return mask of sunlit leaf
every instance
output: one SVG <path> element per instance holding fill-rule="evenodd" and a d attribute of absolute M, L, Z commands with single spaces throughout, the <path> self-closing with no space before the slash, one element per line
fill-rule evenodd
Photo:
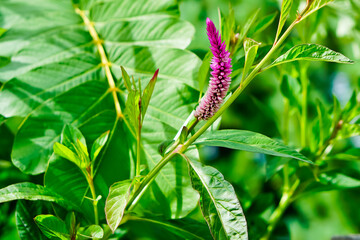
<path fill-rule="evenodd" d="M 102 150 L 106 143 L 108 139 L 110 131 L 106 131 L 108 132 L 103 133 L 100 137 L 95 140 L 93 144 L 91 149 L 91 153 L 90 158 L 91 156 L 91 161 L 95 161 L 101 150 Z"/>
<path fill-rule="evenodd" d="M 279 22 L 275 39 L 275 43 L 280 35 L 287 18 L 290 12 L 292 6 L 293 0 L 284 0 L 282 1 L 281 12 Z"/>
<path fill-rule="evenodd" d="M 88 238 L 95 239 L 99 239 L 103 238 L 104 234 L 104 232 L 102 228 L 98 225 L 91 225 L 87 227 L 83 227 L 79 228 L 79 229 L 77 233 L 77 238 L 80 239 L 90 239 Z"/>
<path fill-rule="evenodd" d="M 42 200 L 46 201 L 55 202 L 62 206 L 66 208 L 76 208 L 76 205 L 64 199 L 64 198 L 45 187 L 31 183 L 26 182 L 24 183 L 20 183 L 14 184 L 4 188 L 0 189 L 0 203 L 16 200 L 22 199 L 35 201 L 36 200 Z"/>
<path fill-rule="evenodd" d="M 71 161 L 77 165 L 77 166 L 81 167 L 81 163 L 77 155 L 68 148 L 62 144 L 56 142 L 54 145 L 54 153 L 61 157 L 62 157 Z"/>
<path fill-rule="evenodd" d="M 199 162 L 190 160 L 188 160 L 190 174 L 193 187 L 200 193 L 200 206 L 205 219 L 207 222 L 211 231 L 213 238 L 217 240 L 219 239 L 248 240 L 247 231 L 247 225 L 245 217 L 240 204 L 235 193 L 234 189 L 230 183 L 226 181 L 221 173 L 214 168 L 209 166 L 205 166 Z"/>
<path fill-rule="evenodd" d="M 250 69 L 253 64 L 254 61 L 259 47 L 261 43 L 259 43 L 250 38 L 246 38 L 244 42 L 245 59 L 245 63 L 244 65 L 242 79 L 245 79 L 246 75 Z"/>
<path fill-rule="evenodd" d="M 276 156 L 293 158 L 299 160 L 310 163 L 312 162 L 294 149 L 287 146 L 281 143 L 261 134 L 249 131 L 243 130 L 220 130 L 207 133 L 198 138 L 194 143 L 195 144 L 210 146 L 215 146 L 224 147 L 232 149 L 241 150 L 252 152 L 267 154 Z"/>
<path fill-rule="evenodd" d="M 65 223 L 60 219 L 52 215 L 39 215 L 34 218 L 36 223 L 45 236 L 51 239 L 57 239 L 66 240 L 70 239 Z"/>
<path fill-rule="evenodd" d="M 130 180 L 125 180 L 125 181 L 114 183 L 110 188 L 109 194 L 107 198 L 105 207 L 106 219 L 109 226 L 112 231 L 114 232 L 119 225 L 123 217 L 125 209 L 131 193 L 130 189 L 132 181 Z"/>
<path fill-rule="evenodd" d="M 279 57 L 269 66 L 267 68 L 273 67 L 277 65 L 294 61 L 304 60 L 313 61 L 322 61 L 340 63 L 353 63 L 353 61 L 348 58 L 340 53 L 334 51 L 324 46 L 319 45 L 315 44 L 302 44 L 294 47 L 289 50 L 284 54 Z"/>

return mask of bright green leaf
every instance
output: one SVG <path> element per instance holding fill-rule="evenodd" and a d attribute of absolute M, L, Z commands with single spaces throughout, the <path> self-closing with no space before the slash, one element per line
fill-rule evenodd
<path fill-rule="evenodd" d="M 61 143 L 73 150 L 75 144 L 76 146 L 79 139 L 79 141 L 83 144 L 78 146 L 84 149 L 83 150 L 83 151 L 87 151 L 86 146 L 86 142 L 85 138 L 78 128 L 77 128 L 70 124 L 66 124 L 62 132 L 61 139 Z"/>
<path fill-rule="evenodd" d="M 233 187 L 230 183 L 226 181 L 221 173 L 214 168 L 209 166 L 205 166 L 199 162 L 190 160 L 188 160 L 190 174 L 193 188 L 199 192 L 200 196 L 200 206 L 205 219 L 208 224 L 214 239 L 248 240 L 247 231 L 247 226 L 245 217 Z"/>
<path fill-rule="evenodd" d="M 253 64 L 256 57 L 257 52 L 259 47 L 261 43 L 259 43 L 250 38 L 246 38 L 244 42 L 245 60 L 245 62 L 243 70 L 242 80 L 245 79 L 246 76 L 248 72 Z"/>
<path fill-rule="evenodd" d="M 157 79 L 159 71 L 159 69 L 157 69 L 148 84 L 145 88 L 142 94 L 141 99 L 141 124 L 143 123 L 148 106 L 149 106 L 150 100 L 152 96 Z"/>
<path fill-rule="evenodd" d="M 78 229 L 77 235 L 78 239 L 90 239 L 88 238 L 95 239 L 99 239 L 103 238 L 104 234 L 104 232 L 102 228 L 98 225 L 91 225 L 87 227 L 82 227 Z"/>
<path fill-rule="evenodd" d="M 340 53 L 334 51 L 324 46 L 319 45 L 315 44 L 302 44 L 294 47 L 289 50 L 284 54 L 277 58 L 271 65 L 267 67 L 267 69 L 276 66 L 280 64 L 286 63 L 294 61 L 304 60 L 315 61 L 322 61 L 340 63 L 353 63 L 353 61 L 348 58 Z"/>
<path fill-rule="evenodd" d="M 228 148 L 233 149 L 266 154 L 283 157 L 287 157 L 297 159 L 306 162 L 313 163 L 301 154 L 295 150 L 281 143 L 261 134 L 249 131 L 243 130 L 220 130 L 218 131 L 214 131 L 203 135 L 196 140 L 193 144 L 198 144 L 202 145 L 224 147 Z"/>
<path fill-rule="evenodd" d="M 126 88 L 130 93 L 131 89 L 131 85 L 132 86 L 129 75 L 128 74 L 124 68 L 122 67 L 124 66 L 120 66 L 123 80 L 124 80 L 124 83 Z"/>
<path fill-rule="evenodd" d="M 0 189 L 0 203 L 16 200 L 22 199 L 35 201 L 40 200 L 54 202 L 66 208 L 76 208 L 76 205 L 64 199 L 64 198 L 45 187 L 31 183 L 26 182 L 14 184 L 4 188 Z"/>
<path fill-rule="evenodd" d="M 65 223 L 60 219 L 52 215 L 39 215 L 34 218 L 36 223 L 45 236 L 51 239 L 57 239 L 66 240 L 70 239 Z"/>
<path fill-rule="evenodd" d="M 77 165 L 77 166 L 81 167 L 81 163 L 79 157 L 73 152 L 68 148 L 62 144 L 61 144 L 57 142 L 54 145 L 54 153 L 59 156 L 71 161 Z"/>
<path fill-rule="evenodd" d="M 275 43 L 276 42 L 278 38 L 281 33 L 283 27 L 290 12 L 292 6 L 293 0 L 283 0 L 282 3 L 281 9 L 281 13 L 278 26 L 276 35 L 275 39 Z"/>
<path fill-rule="evenodd" d="M 205 86 L 208 81 L 208 76 L 210 67 L 210 63 L 213 56 L 212 52 L 209 50 L 206 54 L 204 58 L 200 67 L 198 77 L 200 93 L 200 97 L 201 97 L 204 90 Z"/>
<path fill-rule="evenodd" d="M 108 139 L 110 131 L 106 131 L 108 132 L 103 133 L 100 137 L 96 139 L 92 146 L 91 153 L 91 161 L 95 161 L 100 152 L 105 145 Z"/>
<path fill-rule="evenodd" d="M 303 20 L 309 16 L 316 11 L 320 9 L 325 6 L 334 1 L 335 0 L 309 0 L 310 4 L 310 5 L 306 12 L 301 19 L 302 20 Z"/>
<path fill-rule="evenodd" d="M 106 219 L 109 226 L 112 231 L 114 232 L 119 225 L 123 217 L 124 213 L 128 200 L 129 200 L 131 191 L 130 190 L 132 182 L 131 180 L 126 180 L 119 182 L 115 183 L 110 187 L 109 194 L 107 198 L 105 207 Z"/>

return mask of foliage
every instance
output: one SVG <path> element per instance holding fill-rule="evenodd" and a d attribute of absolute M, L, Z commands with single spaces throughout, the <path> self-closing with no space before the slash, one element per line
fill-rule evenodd
<path fill-rule="evenodd" d="M 331 104 L 312 77 L 313 65 L 318 69 L 337 68 L 339 62 L 348 68 L 355 62 L 334 48 L 317 30 L 327 26 L 326 11 L 335 11 L 331 6 L 342 0 L 284 0 L 278 7 L 281 13 L 256 11 L 245 20 L 239 21 L 236 6 L 218 12 L 219 30 L 230 54 L 233 66 L 231 92 L 215 115 L 205 122 L 194 118 L 193 112 L 206 89 L 212 55 L 205 43 L 196 51 L 192 37 L 202 31 L 184 19 L 187 13 L 177 1 L 167 0 L 104 0 L 0 0 L 0 130 L 1 134 L 0 167 L 0 212 L 16 213 L 16 227 L 20 239 L 269 239 L 273 236 L 293 235 L 294 227 L 287 221 L 290 233 L 281 231 L 288 209 L 295 202 L 321 192 L 346 189 L 351 196 L 360 185 L 359 150 L 358 146 L 360 106 L 358 89 L 351 87 L 352 95 L 347 101 L 333 95 Z M 275 104 L 264 101 L 260 94 L 249 97 L 267 84 L 274 89 Z M 258 175 L 261 170 L 257 165 L 249 171 L 246 161 L 256 164 L 259 159 L 267 171 Z M 221 161 L 209 162 L 209 151 L 219 151 Z M 256 178 L 262 178 L 262 185 L 256 192 L 251 190 L 256 182 Z M 260 73 L 267 80 L 258 85 L 254 80 Z M 239 161 L 239 169 L 225 165 Z M 360 8 L 354 0 L 350 10 Z M 271 79 L 280 79 L 276 84 L 265 82 Z M 359 13 L 354 10 L 353 17 L 360 19 Z M 227 160 L 227 154 L 240 154 Z M 13 200 L 18 200 L 15 208 L 11 205 Z M 0 230 L 5 220 L 0 217 Z M 354 217 L 354 225 L 360 221 Z"/>

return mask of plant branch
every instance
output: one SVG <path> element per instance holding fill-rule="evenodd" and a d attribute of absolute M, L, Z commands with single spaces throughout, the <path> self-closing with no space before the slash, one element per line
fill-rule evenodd
<path fill-rule="evenodd" d="M 115 110 L 116 110 L 117 118 L 122 118 L 124 117 L 122 113 L 119 101 L 117 94 L 117 88 L 110 69 L 111 63 L 109 62 L 103 46 L 102 41 L 99 37 L 94 27 L 94 24 L 89 19 L 86 15 L 84 11 L 83 11 L 77 7 L 76 6 L 75 11 L 82 19 L 87 28 L 93 40 L 97 47 L 101 60 L 102 67 L 104 67 L 106 76 L 108 81 L 109 87 L 108 91 L 111 92 L 114 100 Z"/>
<path fill-rule="evenodd" d="M 267 230 L 265 234 L 260 240 L 267 240 L 269 239 L 277 224 L 286 210 L 287 208 L 293 200 L 293 195 L 300 183 L 300 179 L 297 179 L 290 189 L 288 191 L 284 191 L 278 206 L 272 214 L 268 222 L 269 224 L 267 228 Z"/>

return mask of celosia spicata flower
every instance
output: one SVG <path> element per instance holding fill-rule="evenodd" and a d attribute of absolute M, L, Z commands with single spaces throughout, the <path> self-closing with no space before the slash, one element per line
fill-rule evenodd
<path fill-rule="evenodd" d="M 223 101 L 223 100 L 227 93 L 232 79 L 228 76 L 231 74 L 231 59 L 229 58 L 230 54 L 225 48 L 226 48 L 225 42 L 221 42 L 221 36 L 213 23 L 208 17 L 206 21 L 207 27 L 207 33 L 210 43 L 211 47 L 210 48 L 214 56 L 213 55 L 212 61 L 210 66 L 212 70 L 208 89 L 204 97 L 203 97 L 194 114 L 195 117 L 200 120 L 206 120 L 212 117 L 216 113 Z"/>

